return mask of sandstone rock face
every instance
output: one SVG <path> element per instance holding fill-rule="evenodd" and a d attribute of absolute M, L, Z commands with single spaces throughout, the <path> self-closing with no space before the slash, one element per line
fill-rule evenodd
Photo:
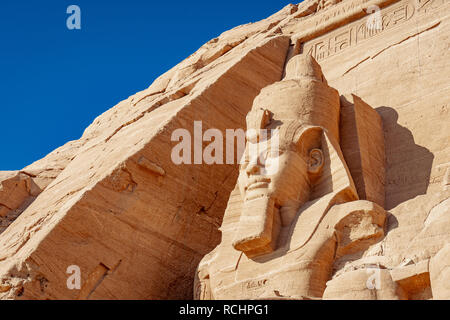
<path fill-rule="evenodd" d="M 188 298 L 192 296 L 194 272 L 199 260 L 217 244 L 220 238 L 218 227 L 237 173 L 233 165 L 176 165 L 171 161 L 172 133 L 176 128 L 185 128 L 193 133 L 194 120 L 202 119 L 204 131 L 210 127 L 222 129 L 243 127 L 244 120 L 254 98 L 263 87 L 280 79 L 289 45 L 289 37 L 276 35 L 269 37 L 261 37 L 254 45 L 235 49 L 243 51 L 234 55 L 224 55 L 213 69 L 192 80 L 189 91 L 181 94 L 179 88 L 152 99 L 132 97 L 96 120 L 92 128 L 88 128 L 77 146 L 66 148 L 63 156 L 50 159 L 65 167 L 30 206 L 2 233 L 0 265 L 2 295 L 6 298 L 82 299 L 111 298 L 145 299 Z M 73 265 L 81 269 L 81 290 L 68 290 L 66 269 Z M 35 164 L 29 171 L 39 177 L 40 171 Z M 66 165 L 66 158 L 75 157 Z"/>
<path fill-rule="evenodd" d="M 41 190 L 36 184 L 33 178 L 26 174 L 16 171 L 4 172 L 0 172 L 0 233 L 4 231 L 23 211 L 38 195 Z"/>
<path fill-rule="evenodd" d="M 148 89 L 135 94 L 98 117 L 80 137 L 18 172 L 0 172 L 0 299 L 239 299 L 449 299 L 450 185 L 449 79 L 450 3 L 446 0 L 306 0 L 298 5 L 290 5 L 267 19 L 232 29 L 205 44 L 195 53 L 154 81 Z M 196 162 L 175 164 L 172 157 L 174 131 L 185 128 L 195 144 L 199 120 L 202 132 L 214 128 L 225 134 L 226 129 L 278 129 L 286 163 L 277 174 L 256 182 L 268 185 L 269 192 L 247 191 L 251 177 L 261 169 L 249 162 L 213 163 Z M 259 134 L 247 135 L 247 147 L 260 142 Z M 79 285 L 71 286 L 72 270 L 79 270 Z M 202 148 L 210 143 L 200 142 Z"/>

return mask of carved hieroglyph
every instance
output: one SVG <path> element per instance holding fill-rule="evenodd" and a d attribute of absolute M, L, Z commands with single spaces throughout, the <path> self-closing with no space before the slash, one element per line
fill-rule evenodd
<path fill-rule="evenodd" d="M 386 213 L 380 205 L 366 200 L 360 200 L 350 172 L 339 144 L 341 131 L 347 132 L 345 128 L 340 128 L 340 101 L 338 91 L 328 86 L 317 62 L 309 55 L 299 55 L 292 58 L 288 63 L 284 80 L 264 88 L 254 102 L 253 107 L 247 117 L 247 130 L 253 129 L 260 134 L 248 135 L 246 149 L 238 180 L 238 186 L 231 198 L 222 225 L 222 242 L 200 262 L 195 288 L 195 297 L 202 299 L 264 299 L 283 298 L 288 299 L 321 298 L 326 290 L 326 284 L 336 272 L 334 262 L 347 256 L 358 254 L 383 237 Z M 383 294 L 385 298 L 394 298 L 398 296 L 396 285 L 390 278 L 383 278 L 383 282 L 390 284 Z M 384 161 L 372 164 L 371 171 L 383 171 Z M 383 140 L 378 141 L 379 157 L 384 160 Z M 367 118 L 365 122 L 379 122 L 379 116 L 375 113 L 371 119 Z M 373 129 L 375 136 L 381 128 L 374 125 Z M 260 129 L 268 130 L 264 138 Z M 275 163 L 279 164 L 275 171 L 271 168 Z M 278 143 L 266 143 L 278 138 Z M 259 151 L 252 155 L 252 148 Z M 352 277 L 344 282 L 355 281 Z M 346 273 L 338 278 L 346 278 Z"/>

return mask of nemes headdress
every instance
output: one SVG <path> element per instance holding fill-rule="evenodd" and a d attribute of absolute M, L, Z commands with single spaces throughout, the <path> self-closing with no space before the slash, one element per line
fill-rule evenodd
<path fill-rule="evenodd" d="M 286 74 L 283 80 L 264 88 L 256 98 L 252 109 L 247 116 L 247 131 L 257 131 L 261 129 L 273 129 L 278 128 L 285 144 L 291 142 L 307 127 L 321 127 L 339 142 L 339 120 L 340 108 L 339 93 L 328 85 L 319 65 L 311 55 L 297 55 L 290 59 L 286 67 Z M 257 138 L 250 135 L 250 139 Z"/>

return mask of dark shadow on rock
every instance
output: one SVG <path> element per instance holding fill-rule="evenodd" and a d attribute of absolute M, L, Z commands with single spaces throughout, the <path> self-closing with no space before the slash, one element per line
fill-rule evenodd
<path fill-rule="evenodd" d="M 386 210 L 390 210 L 405 201 L 426 193 L 429 183 L 432 164 L 434 156 L 427 148 L 418 145 L 414 142 L 414 138 L 411 131 L 397 123 L 398 117 L 397 111 L 389 107 L 383 106 L 376 109 L 382 118 L 385 142 L 386 170 L 386 185 L 385 189 L 386 203 Z"/>
<path fill-rule="evenodd" d="M 386 214 L 386 220 L 385 237 L 386 237 L 388 233 L 397 228 L 398 228 L 398 224 L 399 226 L 398 220 L 392 213 L 388 212 Z"/>

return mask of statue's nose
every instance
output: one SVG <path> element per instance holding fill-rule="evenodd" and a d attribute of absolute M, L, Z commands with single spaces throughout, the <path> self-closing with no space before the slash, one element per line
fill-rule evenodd
<path fill-rule="evenodd" d="M 251 161 L 253 162 L 250 162 L 246 169 L 246 171 L 248 175 L 254 174 L 258 174 L 260 172 L 260 168 L 256 161 Z"/>

